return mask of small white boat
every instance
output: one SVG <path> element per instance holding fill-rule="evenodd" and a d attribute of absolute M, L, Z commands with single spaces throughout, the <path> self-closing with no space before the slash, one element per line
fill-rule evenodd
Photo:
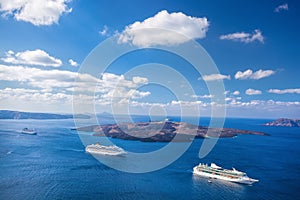
<path fill-rule="evenodd" d="M 200 163 L 199 165 L 194 167 L 193 169 L 193 173 L 197 175 L 203 176 L 205 177 L 219 179 L 232 182 L 245 184 L 249 184 L 249 185 L 253 183 L 258 182 L 258 180 L 254 179 L 248 177 L 246 173 L 242 172 L 239 171 L 234 168 L 231 170 L 227 169 L 223 169 L 223 168 L 213 163 L 211 163 L 210 167 L 209 165 Z M 208 182 L 210 181 L 209 179 Z"/>
<path fill-rule="evenodd" d="M 36 135 L 37 133 L 38 132 L 34 129 L 25 128 L 20 132 L 23 134 Z"/>

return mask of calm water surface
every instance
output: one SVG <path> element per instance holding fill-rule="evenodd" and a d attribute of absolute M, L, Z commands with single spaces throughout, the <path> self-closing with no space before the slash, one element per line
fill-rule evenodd
<path fill-rule="evenodd" d="M 151 173 L 137 174 L 125 173 L 109 168 L 98 161 L 92 156 L 85 153 L 83 145 L 76 131 L 71 131 L 70 128 L 75 126 L 73 120 L 0 120 L 0 199 L 131 199 L 299 199 L 300 193 L 300 128 L 266 127 L 260 125 L 270 120 L 240 119 L 226 119 L 225 127 L 262 131 L 271 134 L 271 136 L 242 135 L 235 138 L 220 139 L 214 149 L 203 159 L 198 159 L 198 153 L 202 142 L 201 138 L 195 141 L 180 159 L 163 169 Z M 209 184 L 206 179 L 192 174 L 192 168 L 200 162 L 214 162 L 226 168 L 234 167 L 247 173 L 250 177 L 261 180 L 252 186 L 242 185 L 215 180 Z M 126 141 L 112 138 L 111 141 L 127 150 L 138 152 L 151 151 L 163 147 L 165 143 L 145 143 L 137 141 Z M 24 135 L 19 132 L 25 127 L 35 127 L 38 131 L 38 135 Z M 204 125 L 208 123 L 208 119 L 204 119 L 200 121 Z M 144 121 L 144 117 L 136 120 Z"/>

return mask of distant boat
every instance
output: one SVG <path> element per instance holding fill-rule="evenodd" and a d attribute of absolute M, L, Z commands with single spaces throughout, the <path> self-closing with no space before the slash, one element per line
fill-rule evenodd
<path fill-rule="evenodd" d="M 258 180 L 254 179 L 248 177 L 246 173 L 242 172 L 239 171 L 233 168 L 232 170 L 224 169 L 221 167 L 220 167 L 213 163 L 211 163 L 210 167 L 209 165 L 200 163 L 199 165 L 194 167 L 193 169 L 193 173 L 198 175 L 206 177 L 219 179 L 232 182 L 245 184 L 249 184 L 249 185 L 253 183 L 258 182 Z"/>
<path fill-rule="evenodd" d="M 37 134 L 37 131 L 34 129 L 25 128 L 20 132 L 24 134 L 35 135 Z"/>
<path fill-rule="evenodd" d="M 99 144 L 101 143 L 97 143 L 95 144 L 87 145 L 85 149 L 85 151 L 92 154 L 109 155 L 123 155 L 128 153 L 121 148 L 116 146 L 117 145 L 106 146 Z"/>

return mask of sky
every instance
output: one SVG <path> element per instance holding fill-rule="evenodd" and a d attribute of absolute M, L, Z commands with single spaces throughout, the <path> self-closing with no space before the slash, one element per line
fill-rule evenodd
<path fill-rule="evenodd" d="M 113 0 L 109 1 L 101 0 L 26 0 L 22 1 L 0 0 L 0 109 L 36 112 L 67 113 L 78 112 L 87 113 L 91 107 L 98 113 L 104 112 L 140 114 L 191 115 L 198 113 L 202 116 L 210 116 L 215 107 L 224 109 L 227 117 L 272 118 L 285 117 L 300 118 L 300 46 L 300 3 L 296 0 L 262 0 L 229 1 L 179 0 Z M 202 62 L 201 73 L 189 60 L 167 50 L 179 49 L 185 45 L 194 43 L 186 52 Z M 116 53 L 125 46 L 132 50 L 112 61 L 109 66 L 104 66 L 104 61 L 111 52 Z M 109 39 L 114 40 L 117 50 L 105 49 L 92 56 Z M 93 71 L 86 70 L 92 62 Z M 202 51 L 193 48 L 198 45 L 202 47 Z M 210 85 L 218 89 L 210 91 Z"/>

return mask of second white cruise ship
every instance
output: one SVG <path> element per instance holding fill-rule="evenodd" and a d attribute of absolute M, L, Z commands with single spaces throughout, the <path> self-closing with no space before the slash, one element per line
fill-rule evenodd
<path fill-rule="evenodd" d="M 227 181 L 245 184 L 249 184 L 249 185 L 253 183 L 258 182 L 258 180 L 254 179 L 248 177 L 246 173 L 242 172 L 239 171 L 233 168 L 232 170 L 224 169 L 221 167 L 220 167 L 213 163 L 211 163 L 210 167 L 209 165 L 200 163 L 199 165 L 194 167 L 193 169 L 193 173 L 201 176 L 205 176 L 206 177 L 219 179 Z"/>
<path fill-rule="evenodd" d="M 102 145 L 99 143 L 95 143 L 97 144 L 91 144 L 86 146 L 85 151 L 92 154 L 107 155 L 123 155 L 128 153 L 123 149 L 115 145 L 107 146 Z"/>

